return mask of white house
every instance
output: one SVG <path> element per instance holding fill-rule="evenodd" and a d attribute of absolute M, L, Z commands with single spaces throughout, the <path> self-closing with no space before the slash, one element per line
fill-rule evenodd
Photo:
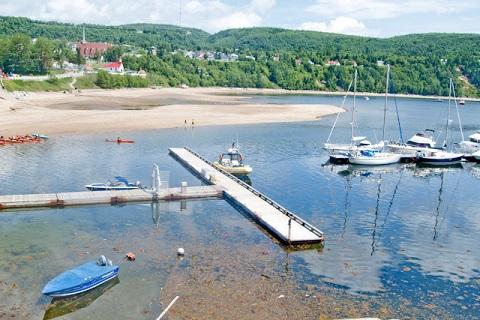
<path fill-rule="evenodd" d="M 103 69 L 110 73 L 123 73 L 124 71 L 123 63 L 120 61 L 118 62 L 112 62 L 105 64 Z"/>

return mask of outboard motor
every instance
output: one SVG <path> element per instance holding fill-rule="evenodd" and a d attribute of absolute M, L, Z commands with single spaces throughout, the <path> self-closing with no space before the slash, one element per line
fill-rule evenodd
<path fill-rule="evenodd" d="M 100 266 L 107 266 L 109 261 L 107 259 L 104 255 L 101 255 L 97 261 L 97 264 Z"/>

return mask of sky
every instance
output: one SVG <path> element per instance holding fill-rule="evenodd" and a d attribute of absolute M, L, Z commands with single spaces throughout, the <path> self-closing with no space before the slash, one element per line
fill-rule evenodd
<path fill-rule="evenodd" d="M 303 0 L 133 0 L 0 0 L 0 16 L 22 16 L 40 20 L 80 23 L 92 23 L 113 25 L 142 22 L 178 25 L 199 28 L 211 33 L 226 29 L 259 26 L 321 31 L 365 36 L 384 37 L 414 33 L 443 32 L 480 33 L 480 0 Z"/>

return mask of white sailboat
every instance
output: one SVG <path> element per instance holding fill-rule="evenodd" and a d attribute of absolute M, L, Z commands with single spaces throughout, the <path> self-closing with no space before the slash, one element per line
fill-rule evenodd
<path fill-rule="evenodd" d="M 461 162 L 464 155 L 463 153 L 455 153 L 451 151 L 441 150 L 436 150 L 432 150 L 422 151 L 417 154 L 417 162 L 425 164 L 439 166 L 458 164 Z M 451 115 L 451 100 L 454 89 L 453 82 L 450 78 L 448 109 L 446 125 L 446 133 L 444 143 L 444 148 L 446 149 L 448 145 L 449 129 L 451 121 L 450 117 Z M 460 130 L 463 137 L 463 132 L 461 128 L 461 122 L 460 125 Z M 459 123 L 460 119 L 458 115 Z"/>
<path fill-rule="evenodd" d="M 379 150 L 356 150 L 350 153 L 348 160 L 351 164 L 364 165 L 373 165 L 371 166 L 392 164 L 400 162 L 401 156 L 402 155 L 384 151 L 383 147 Z M 390 71 L 390 65 L 387 65 L 386 89 L 385 94 L 384 116 L 383 119 L 382 142 L 382 146 L 385 140 L 386 118 L 388 98 L 389 79 Z"/>
<path fill-rule="evenodd" d="M 338 113 L 334 123 L 327 139 L 327 141 L 324 145 L 324 149 L 328 151 L 332 155 L 339 155 L 348 156 L 349 153 L 359 150 L 379 150 L 383 148 L 384 144 L 381 142 L 377 144 L 373 144 L 364 136 L 355 136 L 354 133 L 355 120 L 356 104 L 356 98 L 357 82 L 358 72 L 356 68 L 355 70 L 353 84 L 353 105 L 351 111 L 351 138 L 350 143 L 331 143 L 330 140 L 340 115 L 340 113 Z M 342 103 L 342 107 L 344 107 L 347 96 L 346 94 Z M 352 85 L 352 81 L 346 91 L 349 92 Z"/>

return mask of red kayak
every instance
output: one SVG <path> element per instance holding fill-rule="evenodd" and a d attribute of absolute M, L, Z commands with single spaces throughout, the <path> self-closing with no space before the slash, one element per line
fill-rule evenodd
<path fill-rule="evenodd" d="M 135 143 L 135 141 L 133 140 L 123 139 L 119 139 L 119 138 L 117 139 L 108 139 L 104 140 L 107 142 L 122 143 Z"/>

